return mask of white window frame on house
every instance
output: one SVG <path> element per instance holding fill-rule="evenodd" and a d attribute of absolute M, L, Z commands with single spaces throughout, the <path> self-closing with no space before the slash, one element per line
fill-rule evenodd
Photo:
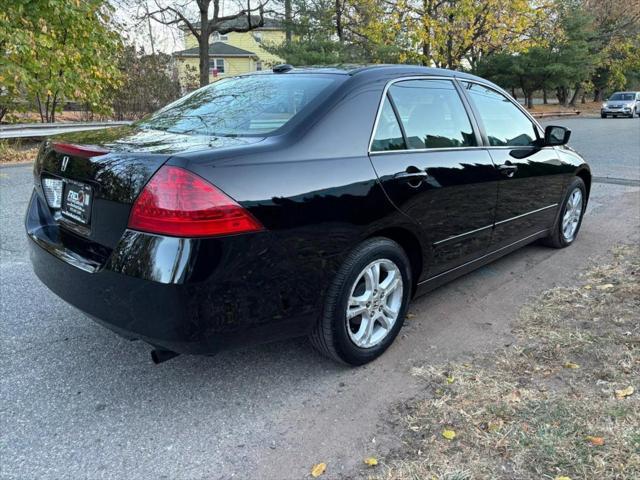
<path fill-rule="evenodd" d="M 216 70 L 218 71 L 218 75 L 225 74 L 226 72 L 226 66 L 224 58 L 210 58 L 210 62 L 209 75 L 213 77 L 213 71 Z M 221 66 L 222 68 L 219 67 Z"/>
<path fill-rule="evenodd" d="M 253 37 L 256 42 L 261 44 L 263 41 L 263 36 L 262 32 L 258 31 L 254 31 L 252 34 Z"/>
<path fill-rule="evenodd" d="M 228 41 L 228 35 L 226 34 L 222 35 L 217 32 L 213 32 L 213 41 L 215 42 L 219 41 L 224 42 Z"/>
<path fill-rule="evenodd" d="M 261 60 L 257 60 L 256 63 L 256 71 L 262 71 L 263 69 L 263 62 Z"/>

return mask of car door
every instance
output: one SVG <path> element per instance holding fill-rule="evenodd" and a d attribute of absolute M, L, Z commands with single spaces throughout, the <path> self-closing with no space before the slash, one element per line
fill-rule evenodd
<path fill-rule="evenodd" d="M 395 205 L 423 227 L 426 244 L 432 247 L 432 255 L 427 275 L 436 275 L 484 254 L 489 246 L 495 211 L 499 176 L 487 151 L 481 145 L 481 139 L 457 85 L 452 79 L 428 78 L 398 79 L 389 84 L 380 107 L 370 146 L 370 157 L 375 170 L 388 196 Z"/>
<path fill-rule="evenodd" d="M 501 177 L 498 188 L 498 199 L 492 243 L 493 250 L 499 248 L 551 227 L 555 219 L 564 186 L 566 170 L 560 161 L 555 147 L 542 147 L 541 133 L 538 127 L 523 111 L 520 106 L 498 91 L 489 87 L 475 82 L 463 81 L 461 84 L 471 103 L 481 128 L 483 139 Z"/>

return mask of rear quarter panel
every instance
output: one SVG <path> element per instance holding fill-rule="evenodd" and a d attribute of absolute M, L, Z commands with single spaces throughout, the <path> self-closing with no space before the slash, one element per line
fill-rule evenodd
<path fill-rule="evenodd" d="M 324 299 L 324 292 L 348 252 L 361 241 L 385 228 L 401 226 L 419 236 L 419 227 L 390 203 L 378 181 L 368 156 L 367 147 L 384 81 L 371 82 L 342 89 L 325 102 L 324 109 L 299 128 L 285 135 L 271 137 L 250 150 L 202 153 L 173 157 L 168 163 L 186 168 L 204 177 L 246 208 L 264 225 L 271 240 L 268 247 L 270 251 L 264 258 L 270 259 L 265 276 L 286 286 L 292 302 L 318 305 Z"/>

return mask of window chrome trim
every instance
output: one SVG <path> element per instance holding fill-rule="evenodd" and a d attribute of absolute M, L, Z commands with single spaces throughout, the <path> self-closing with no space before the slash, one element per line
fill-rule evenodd
<path fill-rule="evenodd" d="M 529 215 L 541 212 L 558 206 L 560 204 L 556 203 L 534 210 L 530 211 L 520 215 L 496 222 L 492 224 L 469 231 L 456 235 L 445 238 L 445 239 L 434 242 L 433 245 L 435 246 L 461 238 L 466 236 L 471 235 L 496 226 L 507 223 L 511 221 L 519 219 Z"/>
<path fill-rule="evenodd" d="M 557 207 L 560 204 L 556 203 L 551 205 L 550 205 L 534 210 L 525 213 L 517 216 L 511 217 L 507 219 L 496 222 L 495 221 L 495 226 L 496 226 L 507 223 L 514 220 L 522 218 L 529 215 L 541 212 L 545 210 Z"/>
<path fill-rule="evenodd" d="M 451 82 L 457 95 L 460 97 L 460 93 L 456 87 L 455 82 L 460 80 L 454 76 L 449 77 L 445 76 L 427 75 L 411 75 L 413 76 L 400 77 L 390 80 L 386 83 L 379 101 L 373 128 L 371 132 L 367 150 L 368 154 L 393 153 L 424 152 L 450 151 L 452 150 L 459 151 L 465 149 L 484 149 L 488 147 L 484 146 L 450 147 L 437 148 L 409 149 L 389 150 L 379 151 L 372 151 L 372 146 L 386 96 L 388 91 L 393 84 L 404 81 L 419 80 L 446 80 Z M 460 99 L 463 108 L 466 114 L 474 134 L 476 134 L 473 124 L 470 117 L 470 113 L 467 108 L 461 97 Z"/>
<path fill-rule="evenodd" d="M 410 153 L 441 152 L 452 151 L 479 150 L 486 150 L 486 147 L 482 146 L 468 146 L 464 147 L 445 147 L 433 148 L 411 149 L 384 150 L 382 151 L 370 151 L 369 154 L 372 155 L 399 153 L 405 154 Z"/>

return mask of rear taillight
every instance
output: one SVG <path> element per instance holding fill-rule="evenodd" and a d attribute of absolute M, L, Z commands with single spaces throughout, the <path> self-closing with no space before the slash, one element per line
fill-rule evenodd
<path fill-rule="evenodd" d="M 46 199 L 49 206 L 54 209 L 58 209 L 61 207 L 61 203 L 63 186 L 62 180 L 58 179 L 50 178 L 42 178 L 41 182 L 44 194 Z"/>
<path fill-rule="evenodd" d="M 134 204 L 130 215 L 128 227 L 134 230 L 179 237 L 206 237 L 258 231 L 264 228 L 250 213 L 213 185 L 197 175 L 178 167 L 163 166 L 146 185 Z"/>

